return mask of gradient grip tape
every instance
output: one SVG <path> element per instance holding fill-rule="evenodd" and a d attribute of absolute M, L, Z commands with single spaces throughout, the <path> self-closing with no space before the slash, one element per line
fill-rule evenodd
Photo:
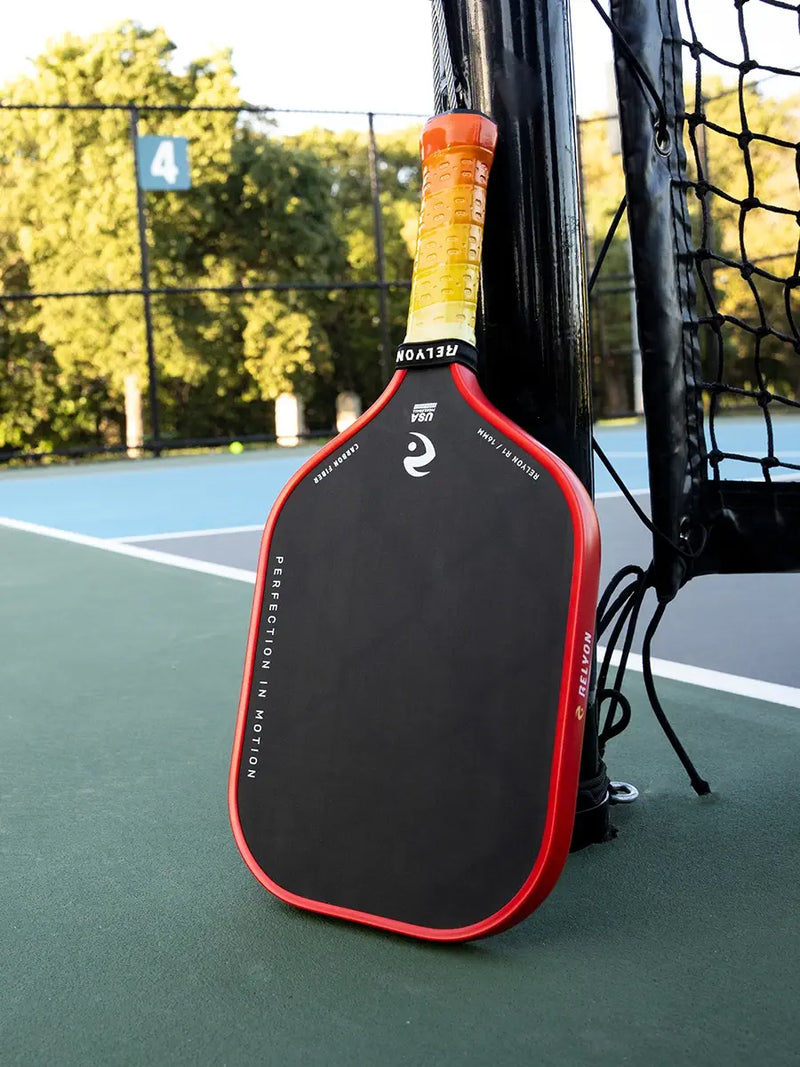
<path fill-rule="evenodd" d="M 475 345 L 475 321 L 478 295 L 487 185 L 497 138 L 497 127 L 488 117 L 476 112 L 452 112 L 432 118 L 426 125 L 421 136 L 422 196 L 407 329 L 405 342 L 414 343 L 452 338 Z"/>

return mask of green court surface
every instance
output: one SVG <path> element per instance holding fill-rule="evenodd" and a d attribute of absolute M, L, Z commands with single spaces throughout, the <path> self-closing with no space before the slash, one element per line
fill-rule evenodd
<path fill-rule="evenodd" d="M 226 781 L 251 589 L 243 583 L 0 528 L 1 658 L 0 899 L 0 1061 L 3 1065 L 154 1064 L 298 1065 L 557 1064 L 797 1064 L 800 951 L 797 769 L 800 752 L 799 711 L 666 681 L 659 688 L 682 739 L 715 793 L 697 798 L 648 710 L 639 678 L 629 681 L 635 721 L 614 747 L 614 774 L 635 783 L 643 793 L 636 804 L 614 810 L 618 839 L 573 855 L 553 895 L 527 922 L 493 939 L 458 947 L 433 946 L 299 913 L 272 899 L 246 870 L 235 847 L 226 816 Z"/>

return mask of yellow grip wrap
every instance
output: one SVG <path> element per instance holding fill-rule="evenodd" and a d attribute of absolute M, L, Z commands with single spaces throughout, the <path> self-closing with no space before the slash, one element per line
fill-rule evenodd
<path fill-rule="evenodd" d="M 497 138 L 497 127 L 487 116 L 472 112 L 453 112 L 431 118 L 424 128 L 421 140 L 422 174 L 422 197 L 406 338 L 409 343 L 457 339 L 475 345 L 475 323 L 478 294 L 487 184 Z"/>

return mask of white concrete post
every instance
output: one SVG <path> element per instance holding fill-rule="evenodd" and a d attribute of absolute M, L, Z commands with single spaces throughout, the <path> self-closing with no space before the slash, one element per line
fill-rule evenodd
<path fill-rule="evenodd" d="M 300 435 L 305 432 L 304 413 L 304 405 L 302 400 L 293 394 L 283 393 L 278 396 L 275 401 L 275 418 L 277 443 L 282 446 L 295 446 L 299 443 Z"/>
<path fill-rule="evenodd" d="M 124 380 L 125 425 L 127 453 L 130 458 L 140 458 L 143 453 L 143 432 L 142 395 L 139 387 L 138 376 L 134 374 L 128 374 Z"/>
<path fill-rule="evenodd" d="M 346 429 L 361 415 L 362 411 L 361 399 L 356 393 L 350 392 L 343 392 L 337 395 L 336 406 L 336 426 L 337 432 L 342 432 Z"/>

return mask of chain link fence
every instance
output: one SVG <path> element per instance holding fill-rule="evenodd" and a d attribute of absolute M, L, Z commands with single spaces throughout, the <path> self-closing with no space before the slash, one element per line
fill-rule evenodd
<path fill-rule="evenodd" d="M 158 454 L 166 450 L 273 441 L 279 436 L 274 414 L 294 396 L 291 437 L 326 435 L 376 397 L 391 373 L 394 346 L 403 335 L 419 198 L 418 138 L 424 115 L 132 104 L 0 104 L 0 246 L 0 461 L 105 453 Z M 641 413 L 641 382 L 628 237 L 623 225 L 617 233 L 590 303 L 595 416 L 612 417 Z M 586 255 L 590 270 L 623 192 L 623 177 L 615 143 L 616 116 L 604 115 L 580 121 Z"/>

